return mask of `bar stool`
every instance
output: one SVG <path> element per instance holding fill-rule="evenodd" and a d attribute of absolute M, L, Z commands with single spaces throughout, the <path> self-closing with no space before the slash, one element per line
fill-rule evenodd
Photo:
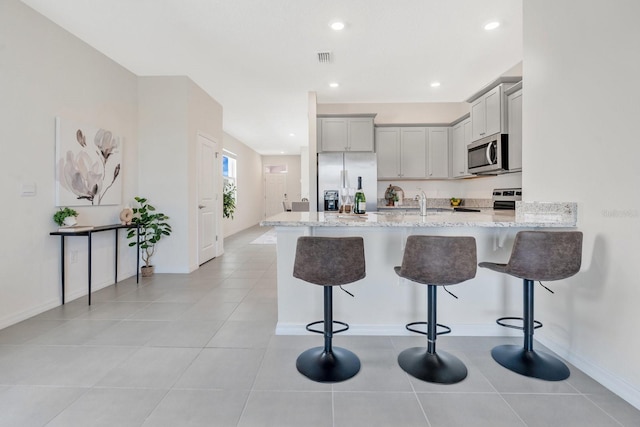
<path fill-rule="evenodd" d="M 524 346 L 510 345 L 501 345 L 492 349 L 492 357 L 505 368 L 525 376 L 551 381 L 559 381 L 568 378 L 570 374 L 568 367 L 553 355 L 533 350 L 533 339 L 534 329 L 542 327 L 542 323 L 534 320 L 534 281 L 551 281 L 564 279 L 574 275 L 580 270 L 582 250 L 582 232 L 519 231 L 516 236 L 508 264 L 481 262 L 479 266 L 523 279 L 523 317 L 505 317 L 497 319 L 498 325 L 524 330 Z M 504 322 L 508 320 L 523 320 L 523 326 L 514 326 Z"/>
<path fill-rule="evenodd" d="M 408 236 L 401 266 L 393 268 L 399 276 L 428 286 L 428 322 L 415 322 L 405 325 L 408 330 L 427 335 L 427 348 L 415 347 L 404 350 L 398 355 L 398 363 L 403 370 L 414 377 L 425 381 L 444 384 L 452 384 L 462 381 L 467 375 L 467 369 L 463 362 L 456 357 L 444 351 L 436 352 L 436 336 L 448 333 L 452 330 L 446 326 L 437 324 L 436 313 L 436 300 L 437 286 L 453 285 L 473 278 L 476 273 L 476 243 L 474 237 L 422 236 Z M 427 333 L 411 328 L 415 324 L 427 324 Z M 436 332 L 439 325 L 444 331 Z"/>
<path fill-rule="evenodd" d="M 360 371 L 360 360 L 354 353 L 346 349 L 332 346 L 332 338 L 334 333 L 342 332 L 348 329 L 348 324 L 333 320 L 332 305 L 332 292 L 333 286 L 339 286 L 357 281 L 365 277 L 365 264 L 363 239 L 359 237 L 344 237 L 340 238 L 303 236 L 298 238 L 294 265 L 293 276 L 313 284 L 324 286 L 324 319 L 307 325 L 307 330 L 324 334 L 324 347 L 317 347 L 307 350 L 298 356 L 296 364 L 298 371 L 312 380 L 319 382 L 336 382 L 343 381 L 352 377 Z M 312 329 L 311 325 L 323 323 L 325 328 L 321 331 Z M 337 323 L 345 327 L 338 330 L 333 330 L 333 323 Z"/>

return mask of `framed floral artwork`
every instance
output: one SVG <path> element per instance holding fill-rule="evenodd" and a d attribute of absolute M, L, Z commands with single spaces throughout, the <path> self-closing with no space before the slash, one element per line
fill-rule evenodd
<path fill-rule="evenodd" d="M 121 138 L 113 134 L 111 130 L 84 124 L 56 116 L 56 206 L 67 206 L 119 205 L 121 201 L 122 185 L 122 147 Z"/>

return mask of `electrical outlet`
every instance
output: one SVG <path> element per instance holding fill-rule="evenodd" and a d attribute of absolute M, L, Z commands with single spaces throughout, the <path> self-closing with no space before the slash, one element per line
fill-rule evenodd
<path fill-rule="evenodd" d="M 78 259 L 78 251 L 76 250 L 72 250 L 71 253 L 70 261 L 72 264 L 77 263 Z"/>

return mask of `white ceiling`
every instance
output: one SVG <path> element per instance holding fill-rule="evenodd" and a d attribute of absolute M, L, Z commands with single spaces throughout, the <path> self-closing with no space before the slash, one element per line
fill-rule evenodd
<path fill-rule="evenodd" d="M 187 75 L 221 104 L 224 110 L 224 130 L 262 154 L 298 154 L 308 139 L 307 108 L 308 91 L 316 91 L 318 103 L 359 103 L 460 102 L 522 60 L 522 0 L 54 0 L 21 0 L 25 3 L 137 75 Z M 332 51 L 333 61 L 328 64 L 318 64 L 317 51 Z M 497 19 L 503 24 L 491 33 L 483 29 L 484 23 Z M 347 27 L 341 32 L 332 31 L 328 25 L 335 20 L 343 20 Z M 327 84 L 332 81 L 340 82 L 340 88 L 332 89 Z M 436 80 L 442 83 L 439 88 L 431 88 L 430 83 Z"/>

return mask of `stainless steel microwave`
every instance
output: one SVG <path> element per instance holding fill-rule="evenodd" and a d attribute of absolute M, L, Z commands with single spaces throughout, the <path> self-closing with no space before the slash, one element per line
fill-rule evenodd
<path fill-rule="evenodd" d="M 499 174 L 508 171 L 508 134 L 495 134 L 473 142 L 467 146 L 468 163 L 468 172 L 474 174 Z"/>

